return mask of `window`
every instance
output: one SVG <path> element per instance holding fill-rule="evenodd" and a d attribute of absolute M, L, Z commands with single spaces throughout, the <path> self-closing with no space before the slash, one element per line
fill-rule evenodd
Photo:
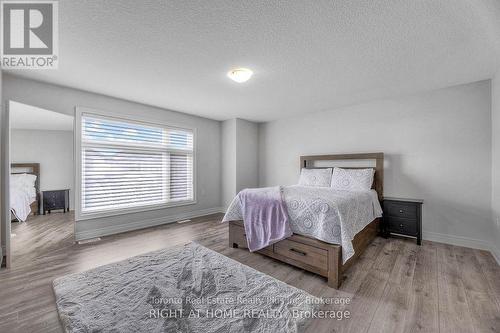
<path fill-rule="evenodd" d="M 193 175 L 193 130 L 167 127 L 93 115 L 83 113 L 81 120 L 81 214 L 88 214 L 127 209 L 179 203 L 194 202 Z"/>

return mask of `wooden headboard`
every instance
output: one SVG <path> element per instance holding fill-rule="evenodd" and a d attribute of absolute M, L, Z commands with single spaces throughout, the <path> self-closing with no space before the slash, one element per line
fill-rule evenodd
<path fill-rule="evenodd" d="M 35 187 L 37 195 L 40 191 L 40 164 L 38 163 L 12 163 L 11 166 L 11 174 L 24 174 L 22 173 L 31 174 L 37 176 L 35 183 Z"/>
<path fill-rule="evenodd" d="M 384 167 L 384 153 L 362 153 L 360 154 L 344 154 L 324 155 L 302 156 L 300 158 L 300 168 L 324 168 L 337 166 L 347 169 L 373 168 L 375 171 L 373 184 L 372 188 L 376 190 L 380 201 L 383 199 L 383 189 Z M 346 162 L 347 166 L 339 165 L 335 164 L 341 161 Z M 325 164 L 330 161 L 333 162 L 331 166 Z M 326 162 L 319 166 L 317 162 Z M 366 162 L 374 164 L 375 165 L 367 165 Z M 364 166 L 360 164 L 364 162 Z"/>

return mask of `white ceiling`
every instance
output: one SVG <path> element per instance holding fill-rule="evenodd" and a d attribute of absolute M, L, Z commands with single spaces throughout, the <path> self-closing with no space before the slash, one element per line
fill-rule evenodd
<path fill-rule="evenodd" d="M 10 101 L 9 106 L 10 125 L 12 129 L 46 130 L 73 131 L 73 117 L 71 116 L 51 111 L 17 102 Z"/>
<path fill-rule="evenodd" d="M 264 121 L 297 114 L 330 109 L 371 99 L 437 88 L 491 78 L 499 64 L 500 48 L 500 0 L 396 0 L 253 1 L 215 0 L 208 1 L 126 0 L 118 1 L 90 0 L 59 1 L 60 70 L 18 71 L 16 75 L 104 94 L 152 105 L 221 120 L 237 117 L 258 121 Z M 235 67 L 247 67 L 254 71 L 253 79 L 243 84 L 237 84 L 226 77 L 227 71 Z"/>

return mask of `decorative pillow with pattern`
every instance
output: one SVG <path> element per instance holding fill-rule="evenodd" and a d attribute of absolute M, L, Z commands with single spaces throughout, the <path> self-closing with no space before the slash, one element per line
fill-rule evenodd
<path fill-rule="evenodd" d="M 302 168 L 300 177 L 299 181 L 299 185 L 303 186 L 322 187 L 329 187 L 331 183 L 332 172 L 332 168 L 318 169 L 310 169 Z"/>
<path fill-rule="evenodd" d="M 366 190 L 370 190 L 372 186 L 374 177 L 375 170 L 370 168 L 368 169 L 344 169 L 335 167 L 332 174 L 331 181 L 331 187 L 338 190 L 357 191 Z"/>

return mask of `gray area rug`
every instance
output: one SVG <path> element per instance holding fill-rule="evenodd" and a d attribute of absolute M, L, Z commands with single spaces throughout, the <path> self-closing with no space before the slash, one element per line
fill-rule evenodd
<path fill-rule="evenodd" d="M 53 283 L 59 315 L 66 332 L 250 332 L 300 332 L 308 322 L 311 312 L 317 309 L 318 299 L 301 290 L 286 284 L 196 243 L 183 246 L 149 253 L 87 271 L 58 278 Z"/>

